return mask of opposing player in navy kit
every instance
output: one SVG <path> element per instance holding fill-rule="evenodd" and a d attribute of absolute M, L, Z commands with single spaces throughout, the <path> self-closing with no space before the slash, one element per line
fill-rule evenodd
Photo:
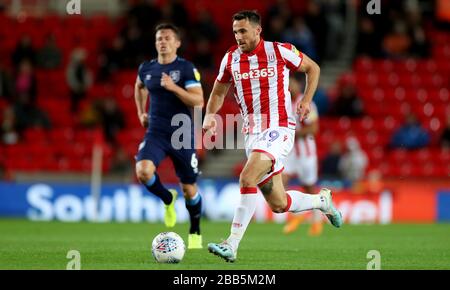
<path fill-rule="evenodd" d="M 140 65 L 135 86 L 135 95 L 138 117 L 142 126 L 147 128 L 145 137 L 139 148 L 136 158 L 136 173 L 139 180 L 149 191 L 159 197 L 165 203 L 165 210 L 164 221 L 167 227 L 173 227 L 176 223 L 175 203 L 177 194 L 176 190 L 169 190 L 164 187 L 156 173 L 156 169 L 162 160 L 167 156 L 171 158 L 182 188 L 186 202 L 186 207 L 190 216 L 190 227 L 188 239 L 188 249 L 202 248 L 202 237 L 200 233 L 200 220 L 202 200 L 197 188 L 196 181 L 198 173 L 198 163 L 194 143 L 194 133 L 191 112 L 192 108 L 198 106 L 202 107 L 204 102 L 202 89 L 200 81 L 200 75 L 191 62 L 177 56 L 177 50 L 181 44 L 180 36 L 178 28 L 171 24 L 161 24 L 156 27 L 156 36 L 155 43 L 158 54 L 157 59 L 145 62 Z M 184 114 L 191 119 L 191 124 L 190 132 L 183 132 L 184 136 L 191 136 L 191 144 L 180 149 L 176 150 L 171 142 L 172 134 L 180 128 L 180 126 L 171 126 L 172 117 L 179 114 Z M 145 110 L 148 97 L 150 94 L 150 106 L 149 113 Z"/>

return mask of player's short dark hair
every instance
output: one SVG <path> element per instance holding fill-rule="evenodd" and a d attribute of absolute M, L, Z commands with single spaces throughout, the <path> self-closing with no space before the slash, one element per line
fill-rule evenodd
<path fill-rule="evenodd" d="M 169 23 L 160 23 L 162 24 L 158 24 L 155 28 L 155 35 L 158 31 L 167 29 L 172 30 L 178 39 L 179 40 L 181 39 L 180 32 L 179 28 L 173 24 Z"/>
<path fill-rule="evenodd" d="M 241 20 L 246 19 L 250 22 L 254 24 L 261 25 L 261 17 L 257 12 L 256 10 L 243 10 L 234 14 L 232 18 L 234 22 L 236 19 L 237 21 Z"/>

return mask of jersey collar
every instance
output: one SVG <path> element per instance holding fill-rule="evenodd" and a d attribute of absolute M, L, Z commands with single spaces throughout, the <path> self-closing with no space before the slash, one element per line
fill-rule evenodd
<path fill-rule="evenodd" d="M 158 64 L 164 66 L 165 65 L 169 65 L 175 63 L 178 59 L 179 58 L 177 54 L 175 58 L 172 62 L 163 64 L 158 61 L 158 59 L 156 59 L 156 60 Z"/>
<path fill-rule="evenodd" d="M 263 47 L 264 45 L 264 40 L 261 38 L 258 44 L 255 48 L 255 49 L 250 52 L 247 53 L 243 52 L 242 53 L 242 54 L 250 56 L 256 55 Z"/>

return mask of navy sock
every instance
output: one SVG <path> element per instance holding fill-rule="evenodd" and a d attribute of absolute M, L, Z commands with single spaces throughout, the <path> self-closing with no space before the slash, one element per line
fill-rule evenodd
<path fill-rule="evenodd" d="M 192 234 L 200 234 L 200 221 L 201 215 L 202 201 L 201 197 L 199 193 L 198 192 L 194 198 L 195 199 L 187 200 L 186 198 L 186 209 L 188 210 L 190 218 L 190 228 L 189 233 Z"/>
<path fill-rule="evenodd" d="M 162 184 L 160 180 L 158 175 L 155 173 L 151 179 L 144 184 L 145 187 L 152 193 L 157 196 L 167 205 L 171 203 L 173 198 L 171 192 L 166 189 Z"/>

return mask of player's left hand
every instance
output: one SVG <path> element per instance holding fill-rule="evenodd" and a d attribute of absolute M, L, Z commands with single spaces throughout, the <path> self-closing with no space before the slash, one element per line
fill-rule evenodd
<path fill-rule="evenodd" d="M 173 81 L 171 77 L 165 73 L 162 73 L 161 82 L 161 86 L 170 91 L 172 91 L 174 90 L 176 85 Z"/>
<path fill-rule="evenodd" d="M 310 102 L 304 101 L 303 100 L 299 102 L 297 106 L 297 114 L 301 115 L 299 117 L 301 123 L 304 119 L 308 118 L 308 116 L 311 110 L 310 106 Z"/>

